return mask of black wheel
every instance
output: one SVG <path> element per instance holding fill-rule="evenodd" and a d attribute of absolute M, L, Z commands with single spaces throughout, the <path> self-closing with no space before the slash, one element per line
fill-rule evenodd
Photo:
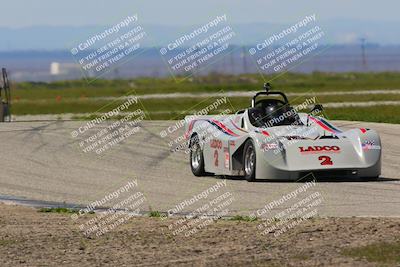
<path fill-rule="evenodd" d="M 247 181 L 251 182 L 255 181 L 256 163 L 256 154 L 255 147 L 253 142 L 251 139 L 247 140 L 244 147 L 243 160 L 244 170 L 245 176 L 244 176 Z"/>
<path fill-rule="evenodd" d="M 196 135 L 191 138 L 190 143 L 191 144 L 190 149 L 190 162 L 192 173 L 196 176 L 202 176 L 206 175 L 206 173 L 204 169 L 204 161 L 203 152 L 201 148 L 198 135 Z"/>

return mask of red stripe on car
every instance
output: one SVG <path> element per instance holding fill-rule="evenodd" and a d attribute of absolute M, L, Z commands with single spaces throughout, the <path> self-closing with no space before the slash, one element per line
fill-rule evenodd
<path fill-rule="evenodd" d="M 234 136 L 239 136 L 239 135 L 235 133 L 231 130 L 225 126 L 225 125 L 220 122 L 216 120 L 212 120 L 212 121 L 225 131 L 230 134 Z"/>
<path fill-rule="evenodd" d="M 311 119 L 321 127 L 326 130 L 330 132 L 334 133 L 337 132 L 333 130 L 324 124 L 319 120 L 311 116 L 310 117 Z"/>

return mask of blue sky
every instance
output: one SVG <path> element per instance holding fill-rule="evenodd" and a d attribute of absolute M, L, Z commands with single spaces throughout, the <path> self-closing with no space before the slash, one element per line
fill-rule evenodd
<path fill-rule="evenodd" d="M 248 0 L 244 1 L 232 0 L 212 0 L 190 1 L 178 0 L 162 1 L 146 0 L 138 1 L 116 0 L 112 1 L 100 0 L 39 0 L 35 1 L 23 0 L 0 0 L 1 15 L 0 20 L 0 27 L 25 27 L 41 25 L 56 26 L 67 25 L 71 26 L 94 25 L 105 25 L 110 24 L 122 17 L 131 14 L 138 14 L 142 23 L 170 25 L 187 25 L 200 24 L 207 20 L 211 17 L 225 13 L 229 16 L 232 23 L 248 23 L 257 22 L 288 23 L 292 22 L 303 16 L 315 13 L 320 20 L 326 20 L 342 18 L 361 20 L 368 20 L 400 22 L 398 12 L 400 8 L 400 1 L 390 0 L 373 1 L 369 0 L 337 0 L 333 1 L 291 0 Z"/>

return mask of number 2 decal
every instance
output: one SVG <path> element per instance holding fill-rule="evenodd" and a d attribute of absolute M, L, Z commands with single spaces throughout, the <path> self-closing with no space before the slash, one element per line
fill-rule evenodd
<path fill-rule="evenodd" d="M 218 160 L 218 150 L 215 150 L 214 155 L 214 163 L 216 167 L 217 167 L 219 163 Z"/>
<path fill-rule="evenodd" d="M 320 164 L 323 165 L 333 165 L 333 163 L 330 157 L 328 156 L 319 156 L 318 160 L 322 161 L 321 162 Z"/>

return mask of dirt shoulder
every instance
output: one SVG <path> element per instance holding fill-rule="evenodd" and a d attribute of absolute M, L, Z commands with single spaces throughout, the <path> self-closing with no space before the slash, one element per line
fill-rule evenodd
<path fill-rule="evenodd" d="M 0 266 L 150 266 L 154 265 L 161 266 L 242 266 L 246 265 L 261 266 L 382 266 L 382 262 L 376 262 L 362 258 L 357 258 L 357 251 L 351 250 L 366 247 L 365 251 L 377 244 L 379 248 L 388 244 L 395 244 L 400 241 L 400 218 L 344 218 L 310 219 L 302 222 L 277 237 L 272 233 L 263 236 L 259 229 L 260 221 L 250 222 L 235 220 L 218 220 L 188 237 L 183 234 L 174 234 L 172 227 L 179 219 L 165 219 L 145 217 L 135 217 L 99 237 L 86 237 L 78 226 L 89 219 L 81 217 L 74 221 L 70 214 L 44 213 L 32 208 L 0 204 Z M 394 259 L 387 261 L 384 266 L 399 266 L 400 262 Z"/>

